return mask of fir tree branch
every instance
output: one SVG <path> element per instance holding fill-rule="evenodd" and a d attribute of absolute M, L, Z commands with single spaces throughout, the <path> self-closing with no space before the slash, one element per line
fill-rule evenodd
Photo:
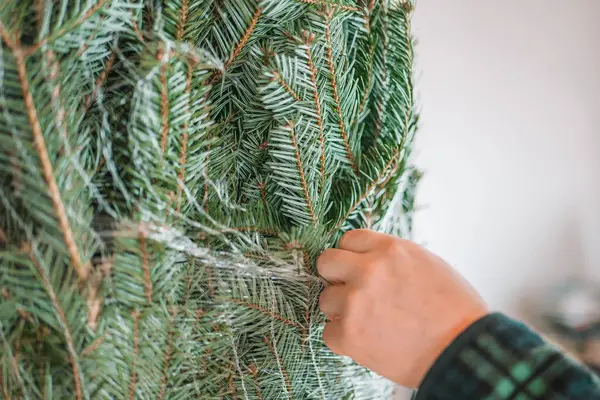
<path fill-rule="evenodd" d="M 359 106 L 358 112 L 355 119 L 354 124 L 355 125 L 357 124 L 360 116 L 364 110 L 366 106 L 369 96 L 371 84 L 373 76 L 373 70 L 374 62 L 373 58 L 375 46 L 370 44 L 369 49 L 369 64 L 367 74 L 367 80 L 365 86 L 365 90 L 361 99 L 361 102 Z"/>
<path fill-rule="evenodd" d="M 280 236 L 280 233 L 274 230 L 267 228 L 261 228 L 254 226 L 246 226 L 242 227 L 239 227 L 233 228 L 235 231 L 240 232 L 255 232 L 260 233 L 266 236 L 269 236 L 276 237 Z"/>
<path fill-rule="evenodd" d="M 211 267 L 207 267 L 206 270 L 207 276 L 207 280 L 208 290 L 210 298 L 214 298 L 215 294 L 214 281 L 212 275 L 212 271 Z"/>
<path fill-rule="evenodd" d="M 20 371 L 18 357 L 19 359 L 19 354 L 20 342 L 18 338 L 15 345 L 15 349 L 14 353 L 10 359 L 10 364 L 13 370 L 13 373 L 15 377 L 23 387 L 21 389 L 21 395 L 26 396 L 26 392 L 24 388 L 23 378 L 22 377 Z"/>
<path fill-rule="evenodd" d="M 227 394 L 231 395 L 232 400 L 237 400 L 237 391 L 233 381 L 233 375 L 229 375 L 228 380 L 228 392 Z"/>
<path fill-rule="evenodd" d="M 300 153 L 296 139 L 294 123 L 290 121 L 288 128 L 290 132 L 291 139 L 296 158 L 296 163 L 300 178 L 302 189 L 311 219 L 314 225 L 317 226 L 317 221 L 308 189 L 307 181 L 305 175 L 304 169 Z"/>
<path fill-rule="evenodd" d="M 374 59 L 375 43 L 369 45 L 368 61 L 367 76 L 364 91 L 355 119 L 353 122 L 353 127 L 357 124 L 367 104 L 371 87 L 373 76 Z M 365 29 L 370 35 L 372 31 L 371 20 L 371 14 L 375 6 L 375 0 L 370 0 L 366 9 L 367 14 L 365 17 Z"/>
<path fill-rule="evenodd" d="M 280 74 L 276 69 L 273 73 L 273 79 L 277 81 L 295 100 L 299 102 L 302 101 L 301 97 L 294 91 L 288 83 L 284 81 Z"/>
<path fill-rule="evenodd" d="M 250 368 L 251 373 L 255 382 L 256 390 L 256 395 L 258 400 L 264 400 L 260 386 L 259 376 L 258 371 L 258 369 L 254 363 L 252 363 L 249 368 Z"/>
<path fill-rule="evenodd" d="M 46 273 L 38 261 L 37 256 L 34 254 L 32 246 L 28 243 L 26 243 L 22 251 L 27 254 L 42 281 L 44 287 L 51 301 L 53 307 L 57 312 L 61 326 L 63 330 L 63 334 L 65 338 L 69 362 L 72 368 L 75 397 L 78 400 L 83 400 L 82 386 L 80 372 L 80 368 L 77 359 L 77 354 L 75 348 L 74 342 L 65 313 L 60 303 L 52 285 Z"/>
<path fill-rule="evenodd" d="M 369 196 L 373 190 L 387 175 L 392 168 L 396 160 L 400 153 L 400 149 L 396 148 L 391 158 L 386 165 L 382 170 L 378 176 L 374 179 L 372 181 L 367 188 L 360 197 L 350 208 L 344 216 L 335 227 L 336 231 L 340 229 L 346 221 L 354 212 L 365 200 Z"/>
<path fill-rule="evenodd" d="M 183 38 L 184 31 L 188 16 L 189 6 L 189 0 L 182 0 L 182 4 L 179 17 L 179 21 L 177 27 L 177 40 L 181 41 Z"/>
<path fill-rule="evenodd" d="M 15 34 L 15 38 L 13 38 L 5 27 L 1 20 L 0 23 L 0 36 L 10 50 L 14 52 L 18 49 L 17 39 Z"/>
<path fill-rule="evenodd" d="M 95 32 L 91 34 L 90 35 L 86 41 L 82 43 L 77 52 L 77 56 L 79 57 L 83 55 L 83 54 L 89 47 L 89 43 L 95 39 L 96 34 Z M 102 20 L 103 19 L 103 15 L 99 18 Z M 46 0 L 40 0 L 42 3 Z"/>
<path fill-rule="evenodd" d="M 258 182 L 258 185 L 260 193 L 261 200 L 266 211 L 268 208 L 267 195 L 266 186 L 264 182 Z M 1 239 L 0 241 L 1 243 Z"/>
<path fill-rule="evenodd" d="M 224 68 L 227 69 L 234 61 L 237 58 L 241 51 L 247 43 L 253 32 L 255 28 L 262 13 L 262 8 L 258 7 L 255 12 L 248 27 L 240 41 L 233 52 L 232 55 L 226 63 Z"/>
<path fill-rule="evenodd" d="M 349 11 L 356 12 L 360 10 L 356 7 L 346 5 L 337 3 L 332 1 L 322 0 L 295 0 L 302 3 L 314 5 L 319 5 L 330 6 L 336 8 L 338 8 L 345 11 Z"/>
<path fill-rule="evenodd" d="M 42 400 L 46 400 L 48 399 L 44 376 L 45 378 L 45 364 L 43 358 L 39 357 L 41 358 L 38 361 L 38 372 L 41 389 Z M 38 354 L 43 354 L 43 349 L 44 345 L 43 340 L 40 340 L 38 346 Z"/>
<path fill-rule="evenodd" d="M 291 326 L 298 329 L 303 329 L 302 325 L 272 311 L 261 307 L 255 304 L 246 302 L 238 299 L 232 298 L 231 301 L 232 302 L 239 305 L 258 311 L 263 314 L 281 322 L 286 325 Z"/>
<path fill-rule="evenodd" d="M 331 37 L 331 28 L 330 24 L 333 17 L 333 9 L 326 12 L 325 25 L 326 51 L 327 64 L 328 64 L 330 72 L 330 78 L 336 110 L 338 118 L 338 122 L 340 133 L 344 146 L 346 152 L 346 156 L 354 173 L 358 176 L 359 171 L 353 154 L 350 147 L 344 121 L 344 117 L 342 113 L 341 103 L 338 92 L 338 88 L 336 76 L 336 72 L 333 57 L 333 53 Z"/>
<path fill-rule="evenodd" d="M 80 353 L 80 358 L 84 358 L 87 357 L 97 350 L 104 342 L 106 339 L 106 335 L 105 337 L 104 335 L 97 338 Z"/>
<path fill-rule="evenodd" d="M 309 351 L 311 356 L 311 360 L 315 369 L 316 373 L 317 381 L 321 394 L 321 400 L 325 400 L 327 397 L 323 385 L 321 377 L 321 372 L 319 367 L 317 361 L 315 353 L 313 346 L 313 340 L 311 340 L 311 327 L 309 324 L 308 342 L 309 346 Z"/>
<path fill-rule="evenodd" d="M 57 78 L 59 74 L 59 65 L 54 51 L 50 50 L 44 54 L 50 68 L 50 73 L 49 77 L 50 83 L 53 87 L 51 93 L 51 101 L 54 109 L 55 125 L 58 130 L 63 141 L 67 142 L 68 137 L 67 128 L 64 122 L 65 116 L 66 116 L 65 107 L 61 98 L 61 88 L 60 83 Z"/>
<path fill-rule="evenodd" d="M 88 288 L 88 295 L 87 299 L 88 311 L 88 324 L 90 328 L 95 332 L 97 324 L 97 319 L 102 309 L 102 305 L 103 299 L 99 290 L 100 282 L 101 278 L 97 277 L 96 275 L 92 275 L 92 278 L 89 283 Z"/>
<path fill-rule="evenodd" d="M 145 43 L 145 40 L 133 13 L 133 10 L 131 13 L 132 20 L 131 18 L 132 23 L 132 27 L 136 36 L 140 42 Z"/>
<path fill-rule="evenodd" d="M 42 24 L 43 20 L 43 14 L 44 10 L 45 0 L 35 0 L 34 5 L 35 13 L 35 17 L 38 33 L 41 33 Z"/>
<path fill-rule="evenodd" d="M 160 92 L 161 128 L 161 140 L 160 144 L 161 148 L 161 158 L 164 157 L 167 148 L 169 131 L 170 131 L 169 122 L 169 98 L 167 74 L 168 60 L 163 60 L 165 53 L 161 48 L 156 58 L 161 61 L 159 77 L 161 87 Z"/>
<path fill-rule="evenodd" d="M 75 29 L 87 21 L 91 17 L 97 13 L 98 11 L 102 9 L 106 2 L 106 0 L 100 0 L 86 12 L 75 21 L 74 23 L 62 28 L 55 33 L 43 39 L 37 43 L 33 45 L 24 51 L 24 56 L 25 58 L 29 56 L 34 53 L 47 44 L 50 43 L 64 35 L 70 31 Z"/>
<path fill-rule="evenodd" d="M 99 92 L 106 81 L 113 67 L 116 60 L 117 54 L 113 51 L 107 61 L 104 70 L 101 72 L 96 81 L 94 90 L 91 94 L 86 97 L 84 109 L 87 113 L 93 101 L 96 97 Z"/>
<path fill-rule="evenodd" d="M 176 211 L 180 214 L 183 189 L 185 185 L 185 171 L 187 160 L 189 133 L 189 120 L 187 117 L 183 125 L 183 130 L 179 161 L 180 167 L 178 178 L 179 182 L 177 192 L 177 206 Z M 190 102 L 192 78 L 193 67 L 192 67 L 191 63 L 187 63 L 186 84 L 185 92 L 187 96 L 186 106 L 186 110 L 189 114 L 190 108 Z M 187 0 L 183 0 L 185 1 L 184 5 L 187 5 Z"/>
<path fill-rule="evenodd" d="M 311 45 L 314 40 L 314 34 L 310 34 L 308 31 L 304 31 L 303 35 L 306 47 L 306 55 L 310 73 L 313 92 L 313 98 L 315 105 L 316 120 L 319 130 L 319 137 L 321 153 L 320 156 L 320 165 L 321 183 L 320 188 L 323 189 L 325 182 L 325 143 L 324 130 L 321 109 L 321 104 L 318 92 L 317 79 L 318 72 L 314 66 L 311 48 Z"/>
<path fill-rule="evenodd" d="M 293 395 L 291 382 L 288 373 L 283 365 L 281 360 L 275 347 L 269 338 L 265 335 L 264 340 L 272 354 L 273 354 L 276 360 L 284 379 L 289 398 L 289 400 L 293 400 Z"/>
<path fill-rule="evenodd" d="M 150 264 L 148 251 L 146 241 L 146 237 L 144 232 L 140 229 L 139 238 L 139 242 L 140 252 L 144 277 L 144 287 L 146 299 L 149 305 L 152 301 L 152 283 L 150 269 Z"/>
<path fill-rule="evenodd" d="M 11 400 L 10 394 L 8 392 L 8 388 L 3 378 L 4 376 L 4 370 L 3 366 L 0 365 L 0 386 L 2 389 L 3 398 L 9 400 Z M 263 398 L 259 399 L 262 400 L 262 399 Z"/>
<path fill-rule="evenodd" d="M 141 313 L 139 309 L 137 309 L 132 313 L 133 321 L 133 359 L 131 365 L 131 369 L 129 387 L 129 400 L 135 400 L 135 396 L 137 381 L 137 372 L 136 367 L 139 350 L 139 325 Z"/>
<path fill-rule="evenodd" d="M 262 13 L 262 8 L 258 7 L 255 11 L 249 25 L 240 40 L 237 44 L 232 53 L 232 54 L 224 65 L 224 69 L 227 70 L 232 64 L 238 56 L 247 43 L 255 29 L 258 22 Z M 213 85 L 222 75 L 222 71 L 216 71 L 212 77 L 208 82 L 208 85 Z"/>
<path fill-rule="evenodd" d="M 18 78 L 22 93 L 23 99 L 33 136 L 33 144 L 38 154 L 42 168 L 42 172 L 45 180 L 48 186 L 48 193 L 52 201 L 59 224 L 71 261 L 72 265 L 80 280 L 85 281 L 88 274 L 88 265 L 84 265 L 81 260 L 79 250 L 73 234 L 64 204 L 54 174 L 51 160 L 49 156 L 37 111 L 30 88 L 25 56 L 18 40 L 13 41 L 2 23 L 0 21 L 0 34 L 13 53 L 17 67 Z"/>
<path fill-rule="evenodd" d="M 171 360 L 172 354 L 172 345 L 175 314 L 174 310 L 170 310 L 171 317 L 168 323 L 167 328 L 167 336 L 165 349 L 164 354 L 161 381 L 161 385 L 158 400 L 164 400 L 167 386 L 168 382 L 168 376 L 169 364 Z"/>
<path fill-rule="evenodd" d="M 387 33 L 389 30 L 388 11 L 386 1 L 382 0 L 379 0 L 383 22 L 383 30 L 386 34 L 383 34 L 381 39 L 382 49 L 382 58 L 381 67 L 382 79 L 384 82 L 388 80 L 389 73 L 388 68 L 388 37 Z M 386 107 L 386 99 L 387 93 L 378 94 L 375 105 L 375 116 L 373 137 L 378 140 L 384 127 L 384 119 Z"/>

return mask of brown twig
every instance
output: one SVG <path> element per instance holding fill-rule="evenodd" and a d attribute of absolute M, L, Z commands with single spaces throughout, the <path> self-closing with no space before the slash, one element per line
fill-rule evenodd
<path fill-rule="evenodd" d="M 313 62 L 313 58 L 311 48 L 311 44 L 314 39 L 314 34 L 310 34 L 307 30 L 303 34 L 306 47 L 307 62 L 309 67 L 313 93 L 313 98 L 315 105 L 316 120 L 319 131 L 320 151 L 321 149 L 320 158 L 320 167 L 321 181 L 320 190 L 325 186 L 325 141 L 320 99 L 318 92 L 317 80 L 318 72 Z"/>
<path fill-rule="evenodd" d="M 266 211 L 268 208 L 267 197 L 266 186 L 264 182 L 258 182 L 258 186 L 260 193 L 261 200 Z"/>
<path fill-rule="evenodd" d="M 6 29 L 3 23 L 0 20 L 0 36 L 2 39 L 7 45 L 7 47 L 13 51 L 15 51 L 18 45 L 17 44 L 17 40 L 16 38 L 12 38 L 10 34 Z"/>
<path fill-rule="evenodd" d="M 189 0 L 183 0 L 182 3 L 179 19 L 177 27 L 177 40 L 181 41 L 183 37 L 186 22 L 187 22 L 189 7 Z"/>
<path fill-rule="evenodd" d="M 295 100 L 299 102 L 302 101 L 301 97 L 295 92 L 287 82 L 285 82 L 278 71 L 274 71 L 273 74 L 273 80 L 277 81 Z"/>
<path fill-rule="evenodd" d="M 262 8 L 257 8 L 248 26 L 239 42 L 237 44 L 227 62 L 225 63 L 224 68 L 225 70 L 230 67 L 247 43 L 255 29 L 258 22 L 262 13 Z M 222 73 L 218 71 L 213 74 L 213 76 L 208 80 L 208 85 L 212 85 L 221 77 Z"/>
<path fill-rule="evenodd" d="M 80 354 L 80 358 L 84 358 L 90 355 L 91 354 L 101 346 L 106 339 L 106 337 L 104 336 L 100 336 L 87 346 Z"/>
<path fill-rule="evenodd" d="M 102 298 L 99 294 L 99 289 L 101 282 L 101 277 L 96 274 L 93 274 L 88 287 L 87 306 L 88 304 L 88 316 L 87 321 L 90 328 L 94 331 L 96 330 L 98 317 L 102 309 Z"/>
<path fill-rule="evenodd" d="M 43 21 L 43 17 L 45 2 L 45 0 L 36 0 L 34 4 L 36 19 L 37 30 L 41 33 L 41 30 Z"/>
<path fill-rule="evenodd" d="M 72 265 L 80 280 L 84 281 L 87 277 L 89 265 L 84 265 L 81 260 L 79 251 L 57 183 L 54 174 L 52 162 L 49 156 L 37 111 L 30 88 L 25 56 L 18 39 L 12 39 L 2 23 L 0 23 L 0 35 L 12 51 L 14 56 L 18 74 L 18 79 L 21 87 L 25 109 L 27 113 L 33 136 L 33 144 L 39 157 L 42 169 L 42 173 L 48 187 L 48 192 L 54 207 L 58 221 Z"/>
<path fill-rule="evenodd" d="M 313 208 L 312 203 L 309 192 L 302 161 L 295 134 L 295 128 L 293 122 L 290 122 L 289 128 L 292 144 L 295 152 L 297 168 L 300 176 L 301 184 L 304 196 L 307 203 L 308 210 L 311 218 L 314 225 L 317 226 L 317 220 Z"/>
<path fill-rule="evenodd" d="M 93 101 L 96 97 L 98 93 L 106 81 L 108 76 L 112 69 L 116 60 L 116 52 L 113 52 L 107 61 L 105 65 L 105 69 L 101 72 L 97 79 L 95 83 L 95 87 L 92 93 L 88 95 L 85 101 L 85 105 L 84 108 L 86 112 L 90 107 Z"/>
<path fill-rule="evenodd" d="M 333 16 L 333 12 L 332 10 L 326 13 L 325 28 L 325 34 L 327 47 L 326 56 L 330 72 L 330 80 L 333 92 L 333 96 L 338 117 L 338 122 L 340 133 L 344 146 L 346 152 L 346 156 L 349 162 L 351 167 L 358 177 L 359 170 L 349 144 L 348 137 L 345 126 L 344 119 L 341 107 L 341 103 L 338 92 L 338 88 L 336 76 L 336 72 L 333 58 L 333 54 L 330 23 Z"/>

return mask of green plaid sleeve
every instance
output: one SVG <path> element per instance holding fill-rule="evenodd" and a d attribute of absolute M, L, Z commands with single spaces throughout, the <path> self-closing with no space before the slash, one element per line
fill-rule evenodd
<path fill-rule="evenodd" d="M 547 399 L 591 400 L 600 399 L 600 380 L 590 371 L 566 356 L 523 324 L 499 314 L 491 314 L 476 322 L 458 337 L 444 352 L 429 371 L 415 397 L 416 400 L 438 400 L 447 399 L 458 400 L 507 399 L 522 400 Z"/>

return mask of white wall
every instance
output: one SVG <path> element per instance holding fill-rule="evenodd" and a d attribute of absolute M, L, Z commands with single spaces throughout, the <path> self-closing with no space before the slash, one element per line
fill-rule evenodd
<path fill-rule="evenodd" d="M 417 216 L 417 237 L 457 267 L 482 293 L 492 306 L 518 316 L 521 300 L 572 274 L 590 274 L 600 278 L 600 19 L 600 1 L 596 0 L 451 0 L 419 0 L 414 21 L 420 75 L 418 87 L 422 108 L 422 125 L 418 135 L 416 161 L 427 173 L 420 190 L 419 202 L 428 207 Z"/>

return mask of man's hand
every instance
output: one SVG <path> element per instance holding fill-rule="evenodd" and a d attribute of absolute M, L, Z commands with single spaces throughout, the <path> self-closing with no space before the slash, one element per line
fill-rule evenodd
<path fill-rule="evenodd" d="M 443 260 L 414 243 L 367 230 L 355 230 L 345 234 L 339 242 L 339 248 L 326 250 L 317 261 L 318 269 L 323 278 L 332 283 L 321 294 L 320 307 L 329 320 L 323 333 L 324 342 L 333 352 L 351 357 L 360 364 L 399 384 L 413 388 L 418 386 L 431 366 L 447 346 L 465 329 L 488 312 L 485 304 L 474 290 Z"/>

